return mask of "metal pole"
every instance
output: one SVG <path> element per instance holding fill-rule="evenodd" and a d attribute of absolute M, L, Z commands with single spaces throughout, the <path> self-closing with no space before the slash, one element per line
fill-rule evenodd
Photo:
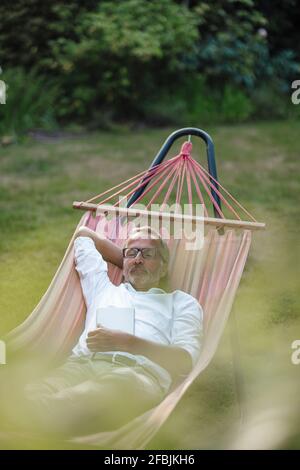
<path fill-rule="evenodd" d="M 214 145 L 212 139 L 209 134 L 202 130 L 197 128 L 187 128 L 180 129 L 170 134 L 155 157 L 148 170 L 161 163 L 169 151 L 174 142 L 181 137 L 186 135 L 188 136 L 192 135 L 196 136 L 200 138 L 205 142 L 206 146 L 207 158 L 208 166 L 208 170 L 212 177 L 218 182 L 216 163 L 215 158 Z M 150 179 L 144 186 L 133 193 L 127 204 L 127 207 L 130 207 L 138 198 L 144 191 L 150 181 Z M 214 190 L 211 190 L 212 197 L 220 208 L 221 206 L 220 198 Z M 214 211 L 215 217 L 219 218 L 219 214 L 214 206 Z M 218 190 L 218 184 L 211 179 L 211 181 L 215 186 Z M 141 182 L 143 182 L 147 177 L 148 172 L 144 177 Z"/>

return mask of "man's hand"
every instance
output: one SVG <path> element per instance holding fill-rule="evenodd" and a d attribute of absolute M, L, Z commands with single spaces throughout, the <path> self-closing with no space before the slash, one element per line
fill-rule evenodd
<path fill-rule="evenodd" d="M 92 352 L 115 351 L 119 351 L 130 352 L 130 345 L 132 341 L 133 335 L 120 331 L 100 327 L 100 328 L 89 332 L 86 342 L 88 347 Z"/>
<path fill-rule="evenodd" d="M 118 351 L 127 352 L 136 355 L 142 355 L 147 357 L 169 371 L 174 380 L 179 376 L 185 376 L 192 370 L 192 363 L 190 354 L 185 349 L 170 345 L 164 345 L 140 338 L 136 336 L 120 331 L 103 328 L 99 328 L 88 333 L 87 341 L 87 345 L 91 352 Z"/>

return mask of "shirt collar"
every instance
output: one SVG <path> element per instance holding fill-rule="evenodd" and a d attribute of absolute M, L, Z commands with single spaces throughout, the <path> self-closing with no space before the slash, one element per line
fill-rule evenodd
<path fill-rule="evenodd" d="M 139 291 L 134 288 L 130 283 L 126 282 L 125 281 L 124 285 L 126 288 L 128 290 L 135 293 L 143 293 L 160 294 L 166 294 L 166 293 L 163 289 L 155 287 L 151 288 L 147 291 Z"/>

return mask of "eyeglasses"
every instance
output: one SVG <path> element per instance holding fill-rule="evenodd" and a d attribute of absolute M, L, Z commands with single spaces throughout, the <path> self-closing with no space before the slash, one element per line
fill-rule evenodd
<path fill-rule="evenodd" d="M 154 246 L 150 248 L 124 248 L 123 251 L 123 257 L 126 258 L 134 258 L 139 254 L 137 253 L 141 252 L 143 258 L 146 259 L 151 259 L 155 258 L 157 254 L 157 250 Z"/>

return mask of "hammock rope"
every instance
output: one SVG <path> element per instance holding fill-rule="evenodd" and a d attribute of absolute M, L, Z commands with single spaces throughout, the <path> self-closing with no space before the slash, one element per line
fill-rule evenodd
<path fill-rule="evenodd" d="M 203 166 L 192 157 L 192 142 L 185 142 L 182 146 L 179 154 L 172 158 L 145 171 L 140 173 L 86 201 L 74 202 L 72 207 L 80 209 L 90 210 L 99 214 L 103 205 L 111 202 L 113 207 L 118 208 L 123 207 L 124 202 L 129 200 L 131 196 L 139 190 L 144 190 L 130 207 L 134 209 L 141 200 L 145 201 L 146 208 L 151 211 L 151 205 L 161 202 L 159 211 L 163 211 L 166 206 L 175 200 L 176 205 L 182 204 L 183 200 L 187 200 L 189 207 L 189 213 L 193 216 L 192 207 L 197 203 L 203 205 L 204 218 L 209 218 L 209 209 L 205 199 L 209 200 L 209 207 L 213 207 L 218 216 L 222 221 L 221 227 L 225 226 L 228 219 L 228 226 L 232 226 L 233 219 L 242 223 L 234 226 L 257 229 L 264 228 L 264 224 L 257 222 L 253 215 L 238 202 L 221 183 L 214 178 Z M 229 213 L 227 217 L 221 207 L 221 202 Z M 219 197 L 220 204 L 218 204 L 214 194 Z"/>

